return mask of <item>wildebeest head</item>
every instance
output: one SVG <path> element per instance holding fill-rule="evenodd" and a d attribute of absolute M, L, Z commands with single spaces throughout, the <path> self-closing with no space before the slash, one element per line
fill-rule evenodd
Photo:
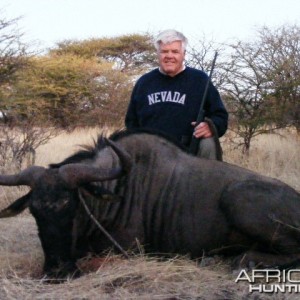
<path fill-rule="evenodd" d="M 64 165 L 58 168 L 46 168 L 34 166 L 30 167 L 18 174 L 14 175 L 0 175 L 0 185 L 14 186 L 25 185 L 32 189 L 26 195 L 20 198 L 8 207 L 0 212 L 0 218 L 11 217 L 16 215 L 28 208 L 35 219 L 38 227 L 39 235 L 45 256 L 44 271 L 49 277 L 63 277 L 69 274 L 76 274 L 77 270 L 72 252 L 72 232 L 74 219 L 79 200 L 78 197 L 78 188 L 93 182 L 101 182 L 116 179 L 122 176 L 130 167 L 130 158 L 127 153 L 122 150 L 109 140 L 108 143 L 113 149 L 119 158 L 119 165 L 113 168 L 103 169 L 80 163 L 73 163 Z M 97 198 L 101 197 L 98 192 Z"/>

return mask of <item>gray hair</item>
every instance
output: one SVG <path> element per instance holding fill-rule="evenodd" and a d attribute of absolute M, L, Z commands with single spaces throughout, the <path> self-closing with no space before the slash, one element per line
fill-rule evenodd
<path fill-rule="evenodd" d="M 154 42 L 154 45 L 157 50 L 159 50 L 160 46 L 161 43 L 165 44 L 169 44 L 175 41 L 181 41 L 182 43 L 183 50 L 187 50 L 186 49 L 188 42 L 187 38 L 180 32 L 179 32 L 175 30 L 169 29 L 160 33 L 156 38 Z"/>

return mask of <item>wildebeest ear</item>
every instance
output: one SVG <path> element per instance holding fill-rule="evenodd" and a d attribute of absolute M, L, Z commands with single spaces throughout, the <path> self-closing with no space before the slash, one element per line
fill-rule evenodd
<path fill-rule="evenodd" d="M 88 184 L 81 188 L 81 190 L 82 192 L 87 194 L 90 196 L 91 196 L 97 200 L 103 200 L 111 202 L 117 202 L 122 200 L 122 197 L 119 196 L 100 186 L 92 184 Z"/>
<path fill-rule="evenodd" d="M 105 139 L 106 144 L 112 148 L 114 152 L 115 152 L 120 160 L 123 171 L 127 172 L 126 173 L 130 171 L 132 166 L 132 159 L 128 152 L 122 147 L 116 143 L 109 139 Z"/>
<path fill-rule="evenodd" d="M 16 216 L 29 206 L 30 196 L 31 196 L 31 192 L 30 192 L 18 199 L 6 208 L 0 211 L 0 218 L 6 218 Z"/>

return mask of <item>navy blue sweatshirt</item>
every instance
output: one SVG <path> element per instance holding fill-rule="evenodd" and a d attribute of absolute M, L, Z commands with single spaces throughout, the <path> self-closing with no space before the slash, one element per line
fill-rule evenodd
<path fill-rule="evenodd" d="M 194 129 L 190 122 L 196 121 L 208 76 L 203 72 L 194 68 L 186 67 L 183 71 L 173 77 L 161 73 L 159 69 L 155 69 L 144 75 L 138 80 L 134 87 L 125 120 L 125 124 L 127 128 L 149 128 L 158 130 L 172 136 L 181 142 L 183 137 L 191 137 Z M 214 123 L 220 137 L 227 131 L 228 115 L 217 90 L 210 82 L 206 102 L 204 108 L 206 117 L 210 118 Z"/>

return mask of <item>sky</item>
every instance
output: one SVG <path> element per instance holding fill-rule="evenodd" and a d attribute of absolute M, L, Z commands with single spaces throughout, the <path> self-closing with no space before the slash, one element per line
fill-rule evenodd
<path fill-rule="evenodd" d="M 184 33 L 190 41 L 198 41 L 204 36 L 209 39 L 222 43 L 235 39 L 244 40 L 253 39 L 257 30 L 263 26 L 274 28 L 287 24 L 294 25 L 300 25 L 300 0 L 186 0 L 182 1 L 176 0 L 1 0 L 0 7 L 1 15 L 9 19 L 19 17 L 18 26 L 25 35 L 26 41 L 38 48 L 43 49 L 55 47 L 56 43 L 65 40 L 81 40 L 93 38 L 112 37 L 127 34 L 138 33 L 142 34 L 147 33 L 156 34 L 165 29 L 175 29 Z"/>

